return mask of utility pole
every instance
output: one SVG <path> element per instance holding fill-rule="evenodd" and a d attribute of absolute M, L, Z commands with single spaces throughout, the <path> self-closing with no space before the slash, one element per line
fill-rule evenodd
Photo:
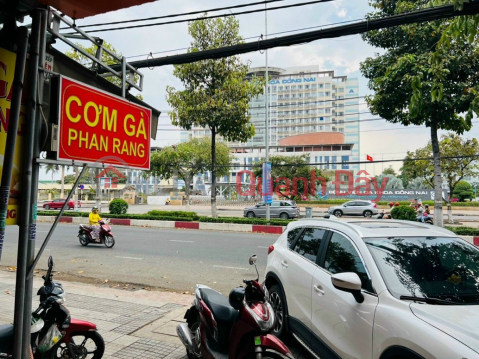
<path fill-rule="evenodd" d="M 269 109 L 268 86 L 269 82 L 268 65 L 268 50 L 265 50 L 265 64 L 266 62 L 265 71 L 265 139 L 266 163 L 270 162 L 269 161 Z M 265 41 L 267 38 L 268 31 L 267 28 L 267 4 L 265 1 Z M 266 221 L 270 221 L 270 204 L 266 203 Z M 269 194 L 269 182 L 268 177 L 266 181 L 267 186 L 266 191 L 267 197 Z M 265 192 L 265 188 L 263 188 L 262 191 Z M 267 175 L 263 172 L 263 176 Z"/>

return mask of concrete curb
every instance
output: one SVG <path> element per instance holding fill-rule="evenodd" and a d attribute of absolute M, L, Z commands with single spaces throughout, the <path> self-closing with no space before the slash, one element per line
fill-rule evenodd
<path fill-rule="evenodd" d="M 179 221 L 140 220 L 132 219 L 120 219 L 113 218 L 109 221 L 113 225 L 132 226 L 158 228 L 174 228 L 185 229 L 208 230 L 215 231 L 238 232 L 256 233 L 281 234 L 286 228 L 286 226 L 260 225 L 226 223 L 197 222 Z M 64 223 L 87 224 L 88 220 L 86 217 L 62 217 L 59 222 Z M 37 216 L 37 222 L 53 222 L 56 218 L 53 216 Z"/>

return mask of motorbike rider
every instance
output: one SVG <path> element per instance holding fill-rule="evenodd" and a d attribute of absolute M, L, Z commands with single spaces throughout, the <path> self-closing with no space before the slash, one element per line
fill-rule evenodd
<path fill-rule="evenodd" d="M 91 231 L 91 236 L 94 241 L 99 242 L 100 240 L 99 236 L 100 230 L 100 225 L 97 223 L 102 220 L 99 214 L 99 209 L 96 205 L 92 209 L 92 211 L 89 215 L 89 223 Z"/>
<path fill-rule="evenodd" d="M 417 220 L 422 222 L 423 224 L 425 220 L 424 217 L 424 209 L 421 204 L 419 204 L 417 210 Z"/>

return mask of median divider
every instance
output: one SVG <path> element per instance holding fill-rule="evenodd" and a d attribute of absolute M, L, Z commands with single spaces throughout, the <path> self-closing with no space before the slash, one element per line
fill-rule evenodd
<path fill-rule="evenodd" d="M 173 228 L 218 231 L 256 233 L 276 234 L 280 234 L 285 230 L 286 226 L 272 225 L 263 225 L 236 223 L 195 222 L 191 221 L 178 221 L 156 220 L 126 219 L 122 218 L 110 218 L 111 225 L 132 226 L 141 227 L 173 229 Z M 73 217 L 65 216 L 60 219 L 61 223 L 88 224 L 88 218 L 82 217 Z M 37 222 L 47 222 L 51 223 L 55 220 L 55 216 L 37 216 Z"/>

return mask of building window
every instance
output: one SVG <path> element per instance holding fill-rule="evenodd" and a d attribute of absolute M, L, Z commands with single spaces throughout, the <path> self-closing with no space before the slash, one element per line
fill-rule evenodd
<path fill-rule="evenodd" d="M 336 166 L 337 160 L 337 156 L 332 156 L 332 168 L 333 170 L 337 169 L 337 164 Z"/>
<path fill-rule="evenodd" d="M 303 85 L 298 85 L 298 90 L 302 90 L 303 89 Z"/>
<path fill-rule="evenodd" d="M 330 160 L 330 156 L 324 156 L 324 160 L 325 158 L 324 162 L 326 163 L 324 167 L 326 169 L 330 169 L 330 165 L 329 164 Z"/>
<path fill-rule="evenodd" d="M 310 89 L 310 85 L 305 85 L 304 88 L 305 90 L 309 90 Z"/>
<path fill-rule="evenodd" d="M 349 164 L 346 163 L 349 162 L 349 156 L 343 156 L 342 155 L 341 160 L 343 164 L 342 165 L 342 169 L 349 169 Z"/>

